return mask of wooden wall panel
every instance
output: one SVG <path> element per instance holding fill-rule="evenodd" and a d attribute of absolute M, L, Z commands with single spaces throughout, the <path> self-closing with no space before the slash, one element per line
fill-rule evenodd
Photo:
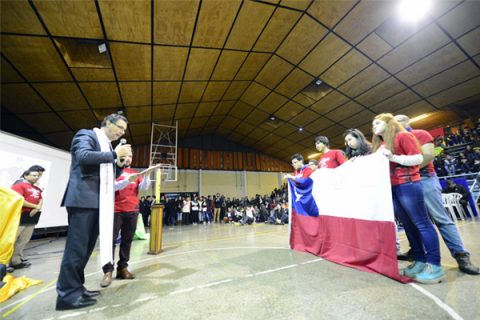
<path fill-rule="evenodd" d="M 261 154 L 241 152 L 205 150 L 179 147 L 177 150 L 177 165 L 179 169 L 192 169 L 215 170 L 233 170 L 238 171 L 242 170 L 253 171 L 268 171 L 272 172 L 283 171 L 288 171 L 292 168 L 286 162 Z M 150 159 L 150 149 L 149 145 L 134 147 L 134 152 L 133 167 L 148 167 Z"/>
<path fill-rule="evenodd" d="M 221 169 L 223 168 L 222 157 L 222 152 L 220 151 L 215 151 L 215 166 L 217 169 Z"/>
<path fill-rule="evenodd" d="M 183 158 L 183 148 L 179 147 L 177 149 L 177 167 L 179 168 L 183 168 L 183 162 L 182 164 Z"/>

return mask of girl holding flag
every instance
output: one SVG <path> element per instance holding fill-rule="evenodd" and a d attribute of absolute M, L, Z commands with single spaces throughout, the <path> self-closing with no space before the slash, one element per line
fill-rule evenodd
<path fill-rule="evenodd" d="M 414 279 L 418 282 L 431 284 L 441 282 L 445 275 L 440 263 L 440 253 L 438 237 L 427 214 L 424 201 L 423 190 L 420 182 L 419 165 L 423 159 L 419 144 L 414 136 L 408 132 L 397 122 L 392 114 L 384 113 L 376 116 L 372 124 L 373 136 L 372 140 L 373 152 L 380 151 L 389 159 L 393 201 L 395 213 L 397 217 L 402 223 L 405 229 L 407 237 L 414 253 L 415 261 L 403 271 L 404 275 Z"/>
<path fill-rule="evenodd" d="M 356 157 L 361 156 L 367 155 L 371 153 L 371 143 L 366 139 L 364 135 L 360 130 L 356 129 L 347 129 L 343 135 L 345 140 L 345 154 L 348 159 L 351 159 Z"/>

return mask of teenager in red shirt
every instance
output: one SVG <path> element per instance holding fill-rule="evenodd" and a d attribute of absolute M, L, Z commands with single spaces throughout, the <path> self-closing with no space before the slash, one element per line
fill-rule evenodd
<path fill-rule="evenodd" d="M 118 237 L 120 231 L 121 233 L 121 239 L 119 256 L 120 256 L 117 266 L 117 279 L 135 279 L 134 275 L 128 271 L 128 263 L 130 256 L 131 243 L 136 229 L 139 211 L 139 201 L 138 196 L 139 190 L 147 190 L 151 184 L 148 175 L 145 179 L 141 176 L 149 173 L 156 167 L 152 167 L 141 175 L 135 170 L 130 168 L 132 160 L 132 152 L 126 156 L 116 160 L 117 170 L 122 170 L 121 175 L 116 179 L 115 188 L 114 219 L 113 240 L 113 253 L 115 253 L 115 241 Z M 108 287 L 112 281 L 112 275 L 114 268 L 113 264 L 109 263 L 103 266 L 104 276 L 101 282 L 101 287 Z"/>
<path fill-rule="evenodd" d="M 24 203 L 22 209 L 22 213 L 16 241 L 14 247 L 14 251 L 11 260 L 11 266 L 15 269 L 19 269 L 27 267 L 31 265 L 29 262 L 22 262 L 22 256 L 24 248 L 30 240 L 36 224 L 38 223 L 43 202 L 41 189 L 34 184 L 39 180 L 40 173 L 29 169 L 22 174 L 23 180 L 15 184 L 10 188 L 19 193 L 24 199 Z"/>
<path fill-rule="evenodd" d="M 434 139 L 427 131 L 419 129 L 412 129 L 410 125 L 410 119 L 405 115 L 396 115 L 395 118 L 405 129 L 413 134 L 418 140 L 420 144 L 423 157 L 423 161 L 420 165 L 420 170 L 421 182 L 424 192 L 424 199 L 427 211 L 438 229 L 443 239 L 451 254 L 456 260 L 459 266 L 459 270 L 468 274 L 476 275 L 480 275 L 480 268 L 472 264 L 470 260 L 470 254 L 465 247 L 462 241 L 461 237 L 455 224 L 444 209 L 442 198 L 442 189 L 434 168 L 433 162 L 434 156 Z"/>
<path fill-rule="evenodd" d="M 294 174 L 287 174 L 283 177 L 286 179 L 291 179 L 297 183 L 301 183 L 302 182 L 310 176 L 313 172 L 312 168 L 308 165 L 304 165 L 304 159 L 302 155 L 297 153 L 298 154 L 294 154 L 291 158 L 292 167 L 294 168 Z"/>
<path fill-rule="evenodd" d="M 319 159 L 319 168 L 329 168 L 333 169 L 339 166 L 345 162 L 345 158 L 343 153 L 341 150 L 329 149 L 329 139 L 325 136 L 317 136 L 315 139 L 315 145 L 317 150 L 322 154 Z"/>
<path fill-rule="evenodd" d="M 404 227 L 415 257 L 415 261 L 403 271 L 404 275 L 412 278 L 421 283 L 439 283 L 445 275 L 440 260 L 439 239 L 429 218 L 426 211 L 422 186 L 420 182 L 419 165 L 424 160 L 418 143 L 415 137 L 404 129 L 395 119 L 392 114 L 386 113 L 377 115 L 372 122 L 373 135 L 372 142 L 374 152 L 379 150 L 390 160 L 390 173 L 395 214 Z"/>

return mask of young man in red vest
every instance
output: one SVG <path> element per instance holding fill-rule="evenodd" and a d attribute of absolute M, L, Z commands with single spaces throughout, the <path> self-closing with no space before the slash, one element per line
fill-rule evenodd
<path fill-rule="evenodd" d="M 149 173 L 157 167 L 152 167 L 142 173 L 130 168 L 132 161 L 132 152 L 116 160 L 117 170 L 122 170 L 121 175 L 116 179 L 115 186 L 115 192 L 113 242 L 113 250 L 115 253 L 115 241 L 118 237 L 120 231 L 121 233 L 121 239 L 119 256 L 120 256 L 117 266 L 117 279 L 135 279 L 134 275 L 128 271 L 128 263 L 130 256 L 131 243 L 136 229 L 139 211 L 139 200 L 138 196 L 139 190 L 145 190 L 149 188 L 150 184 L 150 180 L 148 176 L 144 179 L 143 176 Z M 101 287 L 108 287 L 111 283 L 114 266 L 111 262 L 103 266 L 104 276 L 101 282 Z"/>

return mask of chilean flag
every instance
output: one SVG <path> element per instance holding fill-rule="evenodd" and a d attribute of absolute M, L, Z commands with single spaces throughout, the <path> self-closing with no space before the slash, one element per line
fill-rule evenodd
<path fill-rule="evenodd" d="M 399 274 L 396 251 L 394 215 L 389 172 L 389 161 L 379 153 L 350 160 L 337 168 L 333 169 L 324 168 L 318 169 L 308 178 L 295 182 L 289 179 L 290 233 L 290 245 L 292 249 L 311 253 L 331 261 L 363 271 L 378 273 L 404 283 L 410 282 L 410 279 Z"/>

